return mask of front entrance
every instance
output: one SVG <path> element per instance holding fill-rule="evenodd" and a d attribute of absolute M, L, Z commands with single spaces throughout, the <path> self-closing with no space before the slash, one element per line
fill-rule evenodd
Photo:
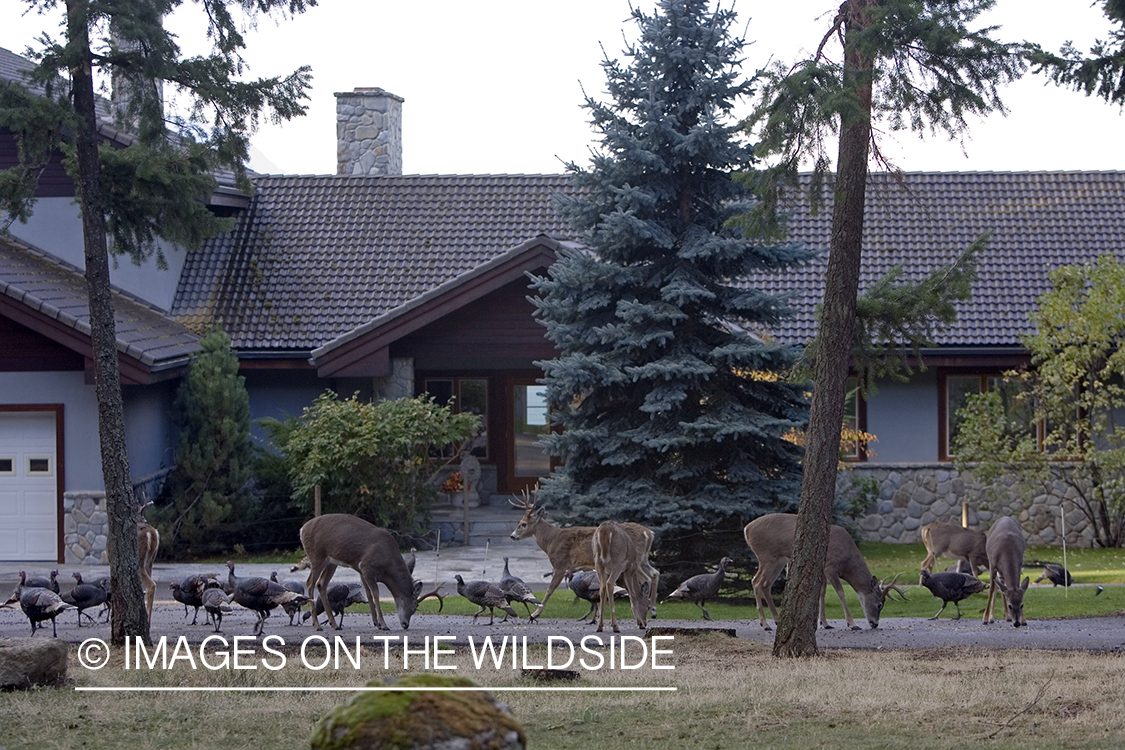
<path fill-rule="evenodd" d="M 59 468 L 57 464 L 56 431 L 57 412 L 20 412 L 0 411 L 0 560 L 19 561 L 56 561 L 58 557 L 59 536 L 58 519 Z"/>
<path fill-rule="evenodd" d="M 534 379 L 511 379 L 507 385 L 507 428 L 508 435 L 507 488 L 509 492 L 533 491 L 542 478 L 546 477 L 557 464 L 537 443 L 539 439 L 550 431 L 550 427 L 546 396 L 546 386 L 536 383 Z"/>

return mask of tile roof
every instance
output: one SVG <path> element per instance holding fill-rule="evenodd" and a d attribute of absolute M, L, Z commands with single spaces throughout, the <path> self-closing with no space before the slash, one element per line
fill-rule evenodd
<path fill-rule="evenodd" d="M 1050 290 L 1048 271 L 1059 266 L 1091 261 L 1108 252 L 1125 261 L 1125 171 L 1086 172 L 906 173 L 904 189 L 886 174 L 872 176 L 867 193 L 861 288 L 873 283 L 895 264 L 904 263 L 906 278 L 919 279 L 931 269 L 951 261 L 983 232 L 992 233 L 988 248 L 980 258 L 972 298 L 958 305 L 958 321 L 938 336 L 939 346 L 994 347 L 1020 346 L 1019 333 L 1032 329 L 1027 316 L 1041 294 Z M 793 293 L 797 317 L 776 332 L 781 340 L 797 343 L 806 341 L 814 334 L 813 310 L 821 298 L 827 252 L 810 265 L 767 280 L 773 288 Z M 831 195 L 826 191 L 826 206 L 814 217 L 804 206 L 795 211 L 790 222 L 790 238 L 827 251 L 831 216 Z"/>
<path fill-rule="evenodd" d="M 193 327 L 221 317 L 237 349 L 305 353 L 341 338 L 542 234 L 566 240 L 574 235 L 555 214 L 551 196 L 570 187 L 566 175 L 307 177 L 257 177 L 252 207 L 241 216 L 234 231 L 189 254 L 172 313 Z M 973 298 L 959 305 L 959 322 L 939 334 L 938 345 L 946 347 L 1019 347 L 1019 333 L 1030 329 L 1027 313 L 1049 287 L 1048 270 L 1063 265 L 1091 260 L 1110 251 L 1125 259 L 1125 172 L 967 173 L 906 173 L 904 189 L 887 174 L 873 175 L 869 186 L 862 283 L 868 286 L 895 264 L 904 263 L 906 278 L 918 279 L 937 265 L 950 262 L 981 233 L 991 232 L 991 243 L 981 258 Z M 766 289 L 792 293 L 796 318 L 776 331 L 779 339 L 801 344 L 814 333 L 813 311 L 820 298 L 827 254 L 806 266 L 755 281 Z M 798 203 L 790 221 L 791 238 L 827 252 L 831 210 L 831 195 L 817 216 Z"/>
<path fill-rule="evenodd" d="M 555 213 L 551 196 L 569 186 L 567 175 L 440 176 L 259 176 L 254 179 L 255 191 L 250 208 L 241 214 L 233 231 L 208 242 L 202 250 L 188 254 L 171 314 L 190 325 L 221 318 L 234 346 L 241 350 L 310 352 L 509 251 L 541 233 L 563 240 L 573 235 Z"/>
<path fill-rule="evenodd" d="M 54 256 L 9 238 L 0 238 L 0 295 L 58 323 L 88 338 L 90 331 L 86 280 L 81 270 Z M 199 337 L 152 307 L 126 294 L 114 291 L 113 296 L 118 351 L 132 358 L 153 371 L 186 364 L 190 356 L 200 350 Z"/>

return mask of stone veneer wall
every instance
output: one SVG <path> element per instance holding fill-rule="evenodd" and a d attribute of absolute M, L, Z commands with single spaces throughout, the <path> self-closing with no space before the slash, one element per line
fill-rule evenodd
<path fill-rule="evenodd" d="M 996 505 L 982 501 L 981 486 L 967 474 L 963 475 L 950 464 L 937 463 L 917 464 L 882 464 L 866 463 L 838 473 L 837 496 L 849 500 L 858 494 L 852 477 L 873 477 L 878 485 L 877 498 L 856 522 L 864 541 L 911 543 L 921 542 L 920 527 L 935 520 L 961 524 L 962 501 L 969 503 L 968 522 L 970 527 L 986 530 L 995 518 L 1008 514 L 1019 521 L 1030 545 L 1056 545 L 1062 542 L 1062 521 L 1059 508 L 1072 497 L 1064 486 L 1056 485 L 1051 492 L 1039 495 L 1030 506 L 1014 493 Z M 1072 503 L 1065 503 L 1066 544 L 1081 546 L 1093 546 L 1094 533 L 1085 516 Z"/>
<path fill-rule="evenodd" d="M 70 565 L 107 565 L 109 561 L 106 550 L 109 530 L 105 493 L 101 491 L 76 491 L 63 494 L 63 524 L 64 563 Z M 134 494 L 139 503 L 155 498 L 159 493 L 167 476 L 171 471 L 170 467 L 159 470 L 134 481 L 133 486 Z"/>
<path fill-rule="evenodd" d="M 392 374 L 387 377 L 377 377 L 373 379 L 372 385 L 373 401 L 389 400 L 414 397 L 414 358 L 398 358 L 391 360 Z"/>
<path fill-rule="evenodd" d="M 352 92 L 335 93 L 337 100 L 337 175 L 402 175 L 402 98 L 378 88 L 357 88 Z"/>

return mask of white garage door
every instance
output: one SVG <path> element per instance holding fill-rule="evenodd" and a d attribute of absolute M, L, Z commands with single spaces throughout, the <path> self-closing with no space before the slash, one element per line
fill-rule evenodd
<path fill-rule="evenodd" d="M 54 413 L 1 413 L 0 418 L 0 560 L 19 561 L 53 561 L 57 559 L 57 475 Z"/>

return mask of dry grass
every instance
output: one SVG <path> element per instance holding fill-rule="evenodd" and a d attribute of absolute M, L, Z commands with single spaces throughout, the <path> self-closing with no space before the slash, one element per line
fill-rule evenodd
<path fill-rule="evenodd" d="M 673 693 L 502 693 L 502 697 L 524 723 L 532 748 L 726 747 L 868 747 L 955 748 L 982 744 L 1005 748 L 1120 747 L 1125 741 L 1125 662 L 1121 655 L 1104 653 L 961 650 L 874 652 L 833 652 L 821 659 L 777 661 L 760 645 L 719 635 L 679 640 L 672 648 L 675 671 L 583 671 L 579 686 L 675 685 Z M 348 693 L 93 693 L 73 691 L 74 686 L 357 686 L 382 675 L 382 653 L 369 652 L 361 669 L 308 671 L 292 653 L 286 670 L 205 671 L 180 668 L 168 672 L 124 670 L 120 659 L 93 673 L 72 662 L 71 683 L 65 689 L 10 693 L 0 696 L 1 745 L 6 748 L 201 748 L 305 748 L 312 727 L 330 708 L 347 700 Z M 467 649 L 448 661 L 486 686 L 533 685 L 514 671 L 474 670 Z"/>

